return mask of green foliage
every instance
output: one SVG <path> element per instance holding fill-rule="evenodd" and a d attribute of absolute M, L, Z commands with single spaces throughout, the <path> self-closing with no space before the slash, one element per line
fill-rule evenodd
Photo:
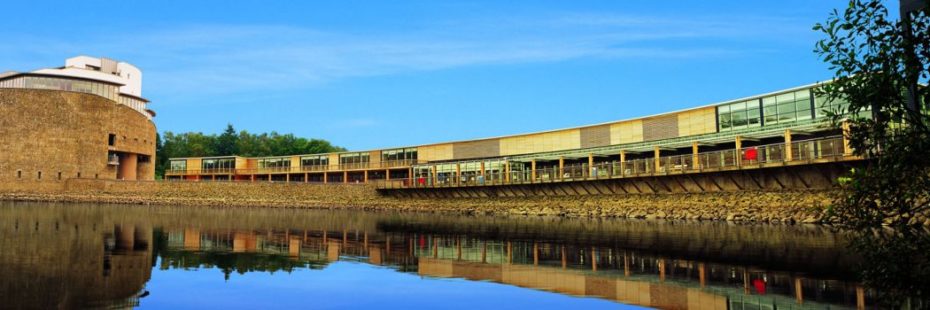
<path fill-rule="evenodd" d="M 919 87 L 909 90 L 912 85 L 927 81 L 930 71 L 930 22 L 927 9 L 912 13 L 910 25 L 889 18 L 889 14 L 881 0 L 853 0 L 842 14 L 835 10 L 825 23 L 813 27 L 827 36 L 817 43 L 815 50 L 835 73 L 835 81 L 822 86 L 818 91 L 829 99 L 846 101 L 845 110 L 833 115 L 835 123 L 846 120 L 850 123 L 849 141 L 855 153 L 871 159 L 866 167 L 852 172 L 846 182 L 847 195 L 837 206 L 837 212 L 853 215 L 848 223 L 856 228 L 872 228 L 883 225 L 907 226 L 907 217 L 927 210 L 930 197 L 930 149 L 928 125 L 930 121 L 926 113 L 928 101 L 928 87 Z M 860 115 L 860 111 L 871 113 L 871 117 L 846 119 L 846 115 Z"/>
<path fill-rule="evenodd" d="M 262 156 L 282 156 L 302 154 L 313 154 L 345 151 L 345 148 L 335 146 L 326 140 L 297 137 L 292 134 L 280 134 L 276 132 L 256 134 L 252 134 L 244 130 L 237 133 L 230 123 L 221 135 L 206 135 L 200 132 L 174 133 L 169 131 L 157 136 L 156 146 L 157 150 L 156 176 L 161 177 L 168 166 L 168 158 L 189 157 L 224 156 L 235 155 L 251 157 Z"/>
<path fill-rule="evenodd" d="M 908 13 L 900 20 L 893 20 L 881 0 L 852 0 L 844 12 L 834 11 L 825 23 L 815 25 L 813 29 L 827 36 L 816 44 L 815 50 L 835 73 L 834 81 L 821 87 L 818 91 L 830 100 L 843 100 L 849 104 L 832 116 L 835 124 L 845 120 L 851 125 L 847 136 L 855 153 L 868 159 L 862 168 L 852 170 L 839 181 L 844 191 L 829 210 L 840 222 L 855 233 L 850 249 L 864 256 L 859 275 L 865 285 L 876 290 L 878 304 L 895 308 L 924 307 L 930 305 L 930 237 L 921 226 L 930 212 L 930 121 L 926 113 L 930 97 L 926 83 L 930 74 L 930 11 L 925 0 L 923 9 Z M 869 113 L 872 117 L 844 119 L 849 115 L 863 115 L 859 112 Z"/>

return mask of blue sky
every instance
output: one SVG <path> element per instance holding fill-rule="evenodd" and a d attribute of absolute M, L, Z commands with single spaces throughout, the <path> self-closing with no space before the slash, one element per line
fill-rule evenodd
<path fill-rule="evenodd" d="M 69 2 L 19 1 L 3 3 L 4 18 L 0 19 L 0 70 L 24 71 L 63 65 L 64 59 L 74 55 L 104 56 L 131 63 L 143 69 L 143 96 L 151 100 L 159 131 L 219 133 L 227 123 L 252 132 L 275 131 L 326 139 L 351 149 L 370 149 L 504 135 L 582 125 L 659 113 L 802 85 L 831 78 L 831 73 L 812 51 L 819 34 L 810 30 L 813 24 L 824 20 L 832 9 L 845 7 L 846 1 L 791 1 L 776 1 L 364 1 L 297 2 L 293 1 L 93 1 Z"/>

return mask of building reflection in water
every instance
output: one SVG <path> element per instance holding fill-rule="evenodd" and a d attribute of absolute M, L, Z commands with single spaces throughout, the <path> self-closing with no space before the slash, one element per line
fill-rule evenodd
<path fill-rule="evenodd" d="M 19 210 L 3 209 L 0 226 L 0 308 L 60 308 L 64 309 L 94 307 L 117 308 L 126 308 L 138 305 L 140 296 L 145 296 L 144 285 L 151 278 L 153 251 L 153 229 L 142 223 L 104 221 L 97 223 L 41 212 L 10 212 Z"/>
<path fill-rule="evenodd" d="M 270 272 L 325 268 L 330 263 L 341 260 L 379 265 L 426 277 L 457 278 L 498 283 L 577 296 L 592 296 L 631 304 L 672 309 L 864 308 L 872 293 L 853 282 L 851 267 L 857 258 L 845 254 L 842 235 L 818 227 L 756 227 L 721 224 L 666 224 L 646 222 L 517 219 L 509 220 L 474 217 L 447 217 L 330 211 L 233 210 L 99 206 L 63 206 L 0 203 L 0 276 L 0 302 L 13 308 L 70 308 L 86 306 L 129 307 L 144 303 L 145 283 L 151 278 L 152 267 L 163 269 L 218 268 L 228 277 L 251 272 Z"/>

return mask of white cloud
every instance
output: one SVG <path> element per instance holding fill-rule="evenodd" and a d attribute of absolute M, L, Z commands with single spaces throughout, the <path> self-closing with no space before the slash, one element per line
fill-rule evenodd
<path fill-rule="evenodd" d="M 685 19 L 589 14 L 570 14 L 532 19 L 445 21 L 435 26 L 403 33 L 353 34 L 326 32 L 307 28 L 271 25 L 190 25 L 139 33 L 106 34 L 99 37 L 82 38 L 80 42 L 21 36 L 16 38 L 17 44 L 0 47 L 0 55 L 39 53 L 92 54 L 115 57 L 137 64 L 143 69 L 148 89 L 157 89 L 161 96 L 188 96 L 298 88 L 340 79 L 480 65 L 552 62 L 583 58 L 668 58 L 730 56 L 749 50 L 720 45 L 717 40 L 771 36 L 773 31 L 793 31 L 774 26 L 782 21 L 750 18 L 695 18 Z"/>

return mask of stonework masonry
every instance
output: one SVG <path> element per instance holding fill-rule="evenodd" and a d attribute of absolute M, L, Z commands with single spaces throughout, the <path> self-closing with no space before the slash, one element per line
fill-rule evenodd
<path fill-rule="evenodd" d="M 40 188 L 17 191 L 0 191 L 0 200 L 105 203 L 226 207 L 252 207 L 350 209 L 366 210 L 501 215 L 545 216 L 682 220 L 702 220 L 783 224 L 832 222 L 824 215 L 836 192 L 832 190 L 800 191 L 750 191 L 678 194 L 645 194 L 502 198 L 464 198 L 442 199 L 420 198 L 396 198 L 380 195 L 374 186 L 361 184 L 316 184 L 269 182 L 197 182 L 125 181 L 90 179 L 71 179 L 63 182 L 63 190 L 44 190 Z M 930 225 L 930 219 L 923 217 L 919 219 Z"/>
<path fill-rule="evenodd" d="M 154 180 L 154 170 L 156 129 L 153 122 L 133 109 L 96 95 L 64 91 L 28 89 L 0 89 L 0 166 L 0 190 L 6 191 L 27 190 L 48 190 L 63 189 L 67 180 L 74 178 L 107 179 L 117 179 L 119 165 L 112 164 L 108 154 L 129 154 L 119 160 L 121 164 L 131 164 L 126 159 L 134 157 L 139 159 L 135 169 L 124 167 L 123 177 L 136 177 L 140 180 Z M 113 142 L 110 146 L 111 134 Z"/>

